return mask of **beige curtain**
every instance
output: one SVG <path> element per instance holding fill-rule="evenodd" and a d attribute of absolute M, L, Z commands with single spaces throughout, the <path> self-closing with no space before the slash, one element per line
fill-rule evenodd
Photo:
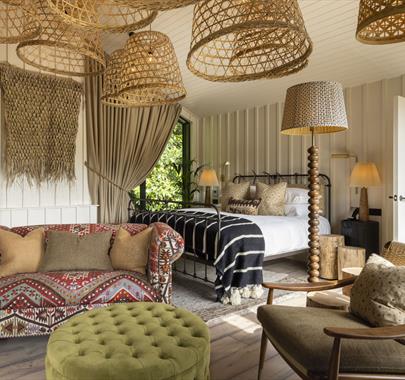
<path fill-rule="evenodd" d="M 132 108 L 124 108 L 105 106 L 99 101 L 102 90 L 102 77 L 86 77 L 85 88 L 86 96 L 87 164 L 89 176 L 89 186 L 92 202 L 99 205 L 99 222 L 104 223 L 120 223 L 127 220 L 128 192 L 143 182 L 146 178 L 163 152 L 170 135 L 180 116 L 181 106 L 176 104 L 156 107 Z"/>

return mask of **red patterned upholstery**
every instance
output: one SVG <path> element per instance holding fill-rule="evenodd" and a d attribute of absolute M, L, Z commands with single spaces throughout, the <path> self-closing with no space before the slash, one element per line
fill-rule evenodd
<path fill-rule="evenodd" d="M 184 245 L 182 237 L 168 226 L 162 223 L 155 223 L 149 254 L 147 277 L 139 273 L 120 271 L 30 273 L 0 278 L 0 337 L 10 337 L 48 334 L 60 324 L 70 317 L 95 307 L 105 306 L 111 303 L 145 301 L 171 303 L 172 276 L 171 267 L 173 262 L 182 254 Z M 46 231 L 53 230 L 67 231 L 81 235 L 111 230 L 113 231 L 112 244 L 120 225 L 85 224 L 87 225 L 51 225 L 43 226 Z M 146 225 L 138 224 L 125 224 L 121 226 L 133 235 L 145 229 Z M 10 230 L 23 236 L 39 226 L 14 227 Z"/>

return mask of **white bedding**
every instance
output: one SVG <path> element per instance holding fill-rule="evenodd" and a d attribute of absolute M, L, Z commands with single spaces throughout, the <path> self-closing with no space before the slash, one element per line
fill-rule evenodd
<path fill-rule="evenodd" d="M 265 257 L 301 250 L 308 248 L 308 216 L 280 216 L 244 215 L 239 215 L 223 212 L 221 214 L 236 216 L 247 219 L 257 224 L 264 236 L 265 242 Z M 325 218 L 321 216 L 320 219 L 320 235 L 332 233 L 329 221 Z M 194 210 L 198 211 L 214 213 L 213 209 L 207 208 Z"/>

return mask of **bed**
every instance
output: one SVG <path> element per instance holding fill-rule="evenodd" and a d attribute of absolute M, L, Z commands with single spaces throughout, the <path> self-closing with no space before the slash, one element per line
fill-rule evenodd
<path fill-rule="evenodd" d="M 217 205 L 213 204 L 209 206 L 196 202 L 178 202 L 170 200 L 134 199 L 129 204 L 129 222 L 149 224 L 158 221 L 167 223 L 182 235 L 185 240 L 186 258 L 193 260 L 194 264 L 193 274 L 188 272 L 185 263 L 182 269 L 174 269 L 209 282 L 207 274 L 207 265 L 215 266 L 216 276 L 214 284 L 218 299 L 225 303 L 238 303 L 241 297 L 260 297 L 261 290 L 263 261 L 272 260 L 293 255 L 308 250 L 308 219 L 305 208 L 300 215 L 273 216 L 255 215 L 238 215 L 220 211 Z M 253 175 L 241 175 L 234 178 L 234 183 L 249 182 L 253 185 L 258 181 L 270 184 L 285 181 L 292 187 L 306 187 L 307 175 L 303 174 L 282 175 L 265 173 L 260 175 L 254 173 Z M 326 175 L 320 174 L 323 198 L 323 214 L 320 218 L 320 234 L 330 234 L 330 180 Z M 204 273 L 201 277 L 196 270 L 196 263 L 202 263 L 205 267 Z"/>

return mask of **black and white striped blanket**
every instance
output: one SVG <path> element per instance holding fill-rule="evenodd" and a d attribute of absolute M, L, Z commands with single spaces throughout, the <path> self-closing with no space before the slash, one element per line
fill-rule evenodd
<path fill-rule="evenodd" d="M 233 288 L 243 289 L 255 285 L 261 285 L 263 280 L 262 268 L 265 246 L 263 234 L 259 227 L 253 222 L 238 216 L 221 215 L 221 226 L 218 240 L 218 223 L 216 214 L 192 210 L 180 210 L 172 212 L 140 213 L 134 215 L 130 222 L 148 224 L 158 221 L 166 223 L 182 235 L 185 241 L 185 248 L 187 252 L 193 253 L 213 263 L 216 269 L 215 289 L 220 300 L 225 295 L 229 295 Z"/>

